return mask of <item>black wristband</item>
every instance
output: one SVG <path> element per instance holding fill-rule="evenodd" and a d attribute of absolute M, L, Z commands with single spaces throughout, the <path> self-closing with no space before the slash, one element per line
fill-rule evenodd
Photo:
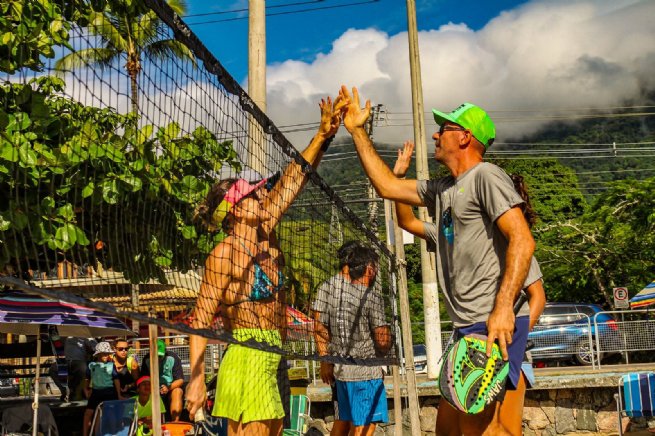
<path fill-rule="evenodd" d="M 325 140 L 321 147 L 321 151 L 326 151 L 332 142 L 335 136 L 333 135 L 332 135 Z"/>

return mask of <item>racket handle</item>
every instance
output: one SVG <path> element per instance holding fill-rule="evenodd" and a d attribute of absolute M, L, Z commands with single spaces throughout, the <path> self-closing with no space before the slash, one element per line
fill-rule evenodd
<path fill-rule="evenodd" d="M 517 299 L 514 305 L 514 309 L 513 310 L 515 315 L 518 314 L 518 313 L 523 305 L 527 300 L 527 296 L 524 290 L 521 290 Z"/>
<path fill-rule="evenodd" d="M 196 412 L 194 416 L 194 422 L 198 422 L 205 421 L 205 416 L 203 408 L 201 406 Z"/>

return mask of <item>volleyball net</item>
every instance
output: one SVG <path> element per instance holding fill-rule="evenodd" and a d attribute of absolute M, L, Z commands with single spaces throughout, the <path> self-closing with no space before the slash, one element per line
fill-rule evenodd
<path fill-rule="evenodd" d="M 136 325 L 156 324 L 164 329 L 231 343 L 248 339 L 246 345 L 290 356 L 370 366 L 397 363 L 396 260 L 383 241 L 359 219 L 301 155 L 306 143 L 294 147 L 168 5 L 153 0 L 133 10 L 117 8 L 121 1 L 95 12 L 89 5 L 73 14 L 61 8 L 61 19 L 48 22 L 51 48 L 33 54 L 32 62 L 14 63 L 15 55 L 7 55 L 2 70 L 0 122 L 0 283 L 8 287 L 81 305 L 134 321 Z M 342 336 L 347 341 L 322 358 L 316 350 L 317 319 L 327 328 L 346 321 L 359 327 Z M 368 339 L 360 333 L 386 326 L 392 347 L 376 347 L 376 354 L 358 354 L 359 345 Z M 369 269 L 357 254 L 348 258 L 341 248 L 357 242 L 375 252 Z M 335 285 L 344 261 L 370 279 Z M 286 211 L 271 229 L 251 223 L 280 208 Z M 213 318 L 198 324 L 196 305 L 200 295 Z M 279 331 L 279 339 L 248 336 L 248 331 Z"/>

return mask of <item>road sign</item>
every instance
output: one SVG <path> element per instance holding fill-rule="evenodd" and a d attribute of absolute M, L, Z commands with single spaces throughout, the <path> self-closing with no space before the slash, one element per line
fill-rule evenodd
<path fill-rule="evenodd" d="M 625 287 L 615 287 L 613 289 L 614 301 L 614 305 L 616 309 L 627 309 L 630 307 L 628 299 L 628 289 Z"/>

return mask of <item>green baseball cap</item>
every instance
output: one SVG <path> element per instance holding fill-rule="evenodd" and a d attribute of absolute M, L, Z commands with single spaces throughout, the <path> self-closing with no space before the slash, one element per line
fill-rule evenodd
<path fill-rule="evenodd" d="M 495 138 L 495 127 L 493 122 L 484 110 L 470 103 L 464 103 L 448 114 L 433 109 L 434 118 L 437 124 L 442 125 L 447 121 L 457 124 L 471 131 L 474 137 L 487 148 L 491 146 Z"/>
<path fill-rule="evenodd" d="M 166 347 L 166 345 L 164 341 L 160 339 L 157 342 L 157 348 L 158 356 L 160 356 L 160 357 L 165 355 Z"/>

